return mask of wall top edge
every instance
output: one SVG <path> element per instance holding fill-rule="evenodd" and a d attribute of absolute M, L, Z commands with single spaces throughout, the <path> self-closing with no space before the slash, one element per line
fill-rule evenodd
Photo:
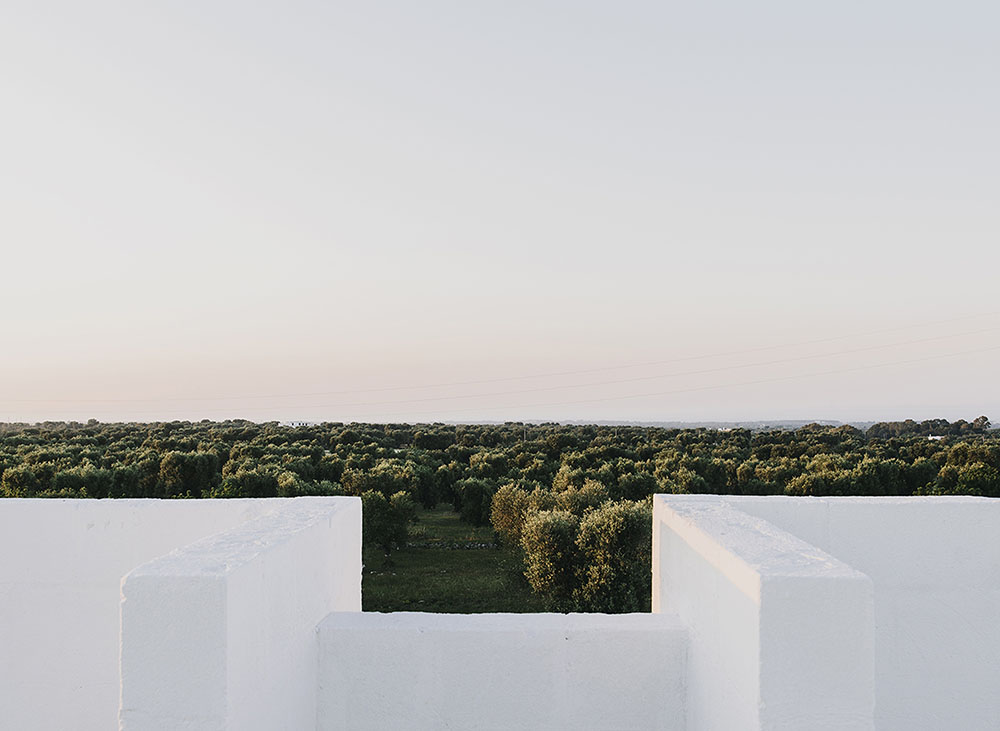
<path fill-rule="evenodd" d="M 304 497 L 281 500 L 270 512 L 229 529 L 202 539 L 141 565 L 128 574 L 125 578 L 181 576 L 190 577 L 223 577 L 254 561 L 262 554 L 286 542 L 301 531 L 348 511 L 354 512 L 360 522 L 361 508 L 360 498 L 352 497 Z"/>
<path fill-rule="evenodd" d="M 497 613 L 459 614 L 408 612 L 379 613 L 375 612 L 333 612 L 320 623 L 320 630 L 351 630 L 460 631 L 603 631 L 685 631 L 678 617 L 672 614 L 634 613 L 627 614 L 553 613 Z"/>
<path fill-rule="evenodd" d="M 804 541 L 769 522 L 740 510 L 737 503 L 722 496 L 657 495 L 654 499 L 654 523 L 665 522 L 707 560 L 733 579 L 749 594 L 756 597 L 758 588 L 750 587 L 748 569 L 759 582 L 781 579 L 871 580 L 866 575 L 815 546 Z"/>
<path fill-rule="evenodd" d="M 84 508 L 102 509 L 174 506 L 192 506 L 209 502 L 233 505 L 260 504 L 274 505 L 276 507 L 296 501 L 318 501 L 341 500 L 346 498 L 329 496 L 302 496 L 286 498 L 279 497 L 265 498 L 200 498 L 196 499 L 178 498 L 26 498 L 22 497 L 0 498 L 0 510 L 27 506 L 36 507 L 42 506 L 71 508 L 75 509 Z"/>
<path fill-rule="evenodd" d="M 727 495 L 705 494 L 656 494 L 653 501 L 702 503 L 723 501 L 732 504 L 755 502 L 779 502 L 811 504 L 824 503 L 850 503 L 880 505 L 921 505 L 962 504 L 983 506 L 988 505 L 996 505 L 1000 510 L 1000 499 L 967 495 L 917 496 L 797 496 L 775 495 Z"/>

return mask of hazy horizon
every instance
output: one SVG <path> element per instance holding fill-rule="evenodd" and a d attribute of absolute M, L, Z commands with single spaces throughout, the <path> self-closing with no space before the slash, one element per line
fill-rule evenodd
<path fill-rule="evenodd" d="M 332 5 L 318 2 L 184 4 L 13 2 L 1 8 L 0 229 L 4 275 L 0 290 L 0 421 L 226 419 L 332 421 L 654 421 L 897 420 L 999 418 L 1000 248 L 1000 100 L 994 92 L 1000 5 L 964 0 L 946 6 L 891 1 L 812 6 L 769 0 L 754 4 L 512 3 L 489 8 L 449 2 Z"/>
<path fill-rule="evenodd" d="M 369 422 L 357 421 L 348 422 L 281 420 L 255 420 L 235 418 L 219 420 L 207 420 L 212 424 L 245 423 L 259 425 L 276 423 L 280 426 L 293 428 L 321 426 L 327 424 L 346 426 L 357 425 L 385 425 L 477 427 L 516 425 L 541 426 L 556 425 L 566 427 L 631 427 L 673 429 L 721 429 L 736 428 L 789 429 L 794 430 L 813 424 L 830 427 L 851 426 L 864 429 L 881 422 L 866 420 L 852 420 L 847 422 L 827 419 L 774 419 L 683 421 L 580 420 L 538 419 L 500 421 L 496 420 L 466 421 L 426 421 L 404 422 L 378 421 Z M 204 424 L 204 420 L 193 422 L 184 420 L 166 421 L 116 421 L 104 422 L 94 419 L 85 421 L 0 422 L 0 425 L 11 427 L 33 427 L 56 424 L 88 426 L 95 423 L 101 426 L 136 425 L 140 426 L 173 423 Z M 987 430 L 1000 430 L 1000 424 L 990 423 Z M 895 420 L 882 420 L 886 423 L 902 423 L 907 419 Z M 968 423 L 973 423 L 974 419 L 964 419 Z"/>

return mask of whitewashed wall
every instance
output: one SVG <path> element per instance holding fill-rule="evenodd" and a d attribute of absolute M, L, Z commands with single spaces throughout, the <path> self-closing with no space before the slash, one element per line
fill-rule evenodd
<path fill-rule="evenodd" d="M 1000 501 L 969 498 L 772 498 L 725 496 L 657 496 L 654 501 L 653 615 L 381 615 L 360 613 L 361 503 L 355 498 L 207 501 L 0 500 L 0 729 L 123 729 L 127 731 L 224 729 L 507 728 L 650 729 L 716 731 L 925 731 L 944 729 L 1000 729 Z"/>
<path fill-rule="evenodd" d="M 744 511 L 768 520 L 870 576 L 874 583 L 875 611 L 876 727 L 881 731 L 938 731 L 942 729 L 1000 729 L 1000 500 L 969 497 L 868 498 L 843 497 L 823 498 L 733 497 L 728 502 Z"/>
<path fill-rule="evenodd" d="M 870 731 L 873 727 L 873 588 L 870 578 L 765 521 L 732 507 L 725 499 L 706 496 L 658 496 L 654 497 L 653 566 L 653 611 L 677 614 L 690 636 L 690 657 L 687 678 L 687 727 L 689 731 Z"/>
<path fill-rule="evenodd" d="M 550 731 L 554 729 L 605 731 L 682 731 L 684 727 L 684 681 L 687 646 L 685 632 L 676 619 L 667 615 L 497 614 L 465 615 L 410 613 L 331 614 L 320 627 L 319 729 L 360 731 L 460 729 L 464 731 Z"/>
<path fill-rule="evenodd" d="M 174 731 L 310 729 L 316 725 L 317 654 L 316 626 L 330 611 L 361 612 L 361 504 L 358 498 L 298 498 L 263 516 L 149 562 L 129 573 L 122 582 L 121 731 Z"/>
<path fill-rule="evenodd" d="M 57 500 L 11 499 L 0 501 L 0 729 L 73 729 L 77 731 L 104 731 L 118 727 L 120 695 L 120 612 L 123 576 L 139 565 L 200 539 L 231 529 L 299 501 L 347 501 L 354 515 L 328 548 L 338 555 L 356 557 L 353 578 L 313 622 L 332 609 L 360 608 L 360 504 L 351 498 L 311 498 L 292 500 Z M 288 591 L 286 576 L 275 566 L 280 557 L 297 565 L 309 560 L 286 552 L 265 561 L 275 586 Z M 335 565 L 327 556 L 315 555 L 313 568 L 320 571 Z M 179 615 L 162 628 L 175 627 L 187 620 Z M 233 581 L 233 592 L 247 591 L 246 585 Z M 280 627 L 281 617 L 274 615 L 271 627 Z M 203 629 L 191 624 L 191 631 Z"/>
<path fill-rule="evenodd" d="M 117 727 L 119 698 L 119 612 L 121 579 L 129 570 L 172 549 L 256 517 L 274 508 L 274 500 L 201 501 L 0 499 L 0 727 L 7 729 L 72 729 L 80 731 L 104 731 Z"/>

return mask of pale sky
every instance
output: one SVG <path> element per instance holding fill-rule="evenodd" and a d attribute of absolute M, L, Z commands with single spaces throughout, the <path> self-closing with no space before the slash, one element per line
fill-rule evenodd
<path fill-rule="evenodd" d="M 1000 5 L 994 1 L 520 2 L 58 2 L 3 0 L 0 11 L 0 421 L 58 419 L 134 420 L 223 418 L 385 421 L 563 419 L 650 420 L 1000 418 L 1000 42 Z"/>

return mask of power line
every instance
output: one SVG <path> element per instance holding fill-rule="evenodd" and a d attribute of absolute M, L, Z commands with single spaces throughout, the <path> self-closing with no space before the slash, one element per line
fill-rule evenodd
<path fill-rule="evenodd" d="M 884 344 L 835 352 L 792 357 L 772 360 L 671 373 L 575 384 L 569 384 L 483 393 L 415 398 L 389 401 L 317 404 L 315 408 L 329 408 L 362 407 L 411 403 L 417 403 L 503 396 L 602 386 L 705 374 L 826 358 L 831 358 L 863 352 L 904 346 L 996 331 L 1000 328 L 996 327 L 984 330 Z"/>
<path fill-rule="evenodd" d="M 909 325 L 818 339 L 735 350 L 637 363 L 525 375 L 421 385 L 380 387 L 375 388 L 277 394 L 233 396 L 169 396 L 154 398 L 102 399 L 0 399 L 0 403 L 19 404 L 81 404 L 156 403 L 180 401 L 191 402 L 216 401 L 244 401 L 258 399 L 300 398 L 429 389 L 476 385 L 577 375 L 671 364 L 807 346 L 912 329 L 1000 315 L 1000 311 L 996 311 L 930 321 Z M 450 398 L 472 398 L 478 395 L 430 398 L 401 401 L 372 402 L 358 405 L 378 405 Z M 651 376 L 617 381 L 598 382 L 599 385 L 672 376 Z M 565 385 L 523 390 L 527 392 L 579 387 L 571 385 Z M 290 408 L 285 406 L 272 407 L 260 406 L 256 410 L 276 410 Z M 947 335 L 927 340 L 957 337 L 962 335 Z M 975 334 L 997 329 L 991 328 L 964 334 Z M 519 392 L 511 391 L 485 395 L 504 395 Z M 820 356 L 802 356 L 797 359 L 808 359 Z M 872 349 L 892 346 L 872 346 Z M 846 352 L 860 352 L 865 348 Z M 334 404 L 321 406 L 342 406 Z M 703 372 L 713 372 L 715 368 Z"/>
<path fill-rule="evenodd" d="M 544 403 L 539 404 L 505 405 L 491 407 L 500 409 L 521 408 L 532 408 L 595 403 L 670 395 L 676 395 L 703 391 L 746 386 L 808 378 L 911 364 L 952 357 L 956 357 L 1000 350 L 1000 345 L 984 348 L 897 361 L 838 369 L 805 374 L 797 374 L 725 384 L 716 384 L 682 389 L 616 396 Z M 430 413 L 459 413 L 473 411 L 487 411 L 483 408 L 475 408 L 433 412 Z M 398 415 L 397 413 L 373 414 L 371 418 L 380 418 Z"/>
<path fill-rule="evenodd" d="M 681 394 L 778 382 L 831 375 L 903 365 L 1000 350 L 1000 345 L 989 347 L 874 364 L 864 365 L 803 374 L 796 374 L 723 384 L 713 384 L 702 386 L 642 393 L 549 402 L 545 403 L 473 407 L 432 411 L 408 412 L 412 414 L 447 414 L 477 412 L 483 412 L 492 409 L 518 409 L 598 403 Z M 402 412 L 395 411 L 365 416 L 371 419 L 404 416 Z M 303 407 L 280 407 L 287 410 L 291 408 L 307 409 L 334 408 L 330 405 L 317 404 Z M 157 409 L 156 414 L 183 413 L 190 413 L 190 409 L 183 412 L 164 412 Z M 198 414 L 222 412 L 216 409 L 209 412 L 199 410 Z M 254 407 L 253 411 L 261 411 L 262 407 Z M 223 413 L 232 414 L 229 409 Z M 406 403 L 405 401 L 387 403 Z"/>

